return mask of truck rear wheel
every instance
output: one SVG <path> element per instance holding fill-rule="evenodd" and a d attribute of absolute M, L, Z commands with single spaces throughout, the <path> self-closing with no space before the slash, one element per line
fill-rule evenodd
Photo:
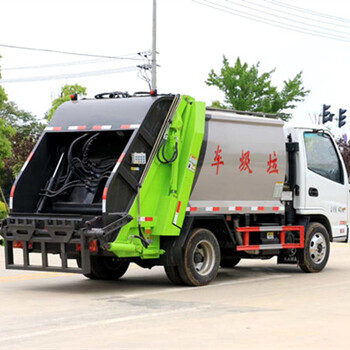
<path fill-rule="evenodd" d="M 91 256 L 91 272 L 88 274 L 84 274 L 84 276 L 91 279 L 104 280 L 116 280 L 123 276 L 126 272 L 129 266 L 129 262 L 127 261 L 120 260 L 116 258 L 112 257 L 98 256 Z"/>
<path fill-rule="evenodd" d="M 303 250 L 299 253 L 299 265 L 302 270 L 309 273 L 314 272 L 320 272 L 326 265 L 328 261 L 330 250 L 329 234 L 326 229 L 322 224 L 315 222 L 309 224 L 306 234 L 305 241 L 305 246 Z"/>
<path fill-rule="evenodd" d="M 180 277 L 187 285 L 196 286 L 206 285 L 215 279 L 219 268 L 220 260 L 220 250 L 218 242 L 216 238 L 212 232 L 206 229 L 200 228 L 191 231 L 186 241 L 184 248 L 184 252 L 181 264 L 178 267 Z"/>
<path fill-rule="evenodd" d="M 185 284 L 180 275 L 179 270 L 177 266 L 164 266 L 165 271 L 168 278 L 174 285 L 183 285 Z"/>

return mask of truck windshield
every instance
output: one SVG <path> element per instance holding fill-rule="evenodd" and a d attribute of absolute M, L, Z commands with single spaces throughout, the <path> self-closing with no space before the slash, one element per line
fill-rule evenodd
<path fill-rule="evenodd" d="M 304 132 L 304 138 L 307 160 L 308 169 L 330 180 L 343 184 L 344 182 L 344 178 L 341 163 L 337 153 L 334 145 L 329 135 L 325 134 L 319 134 L 312 132 Z"/>

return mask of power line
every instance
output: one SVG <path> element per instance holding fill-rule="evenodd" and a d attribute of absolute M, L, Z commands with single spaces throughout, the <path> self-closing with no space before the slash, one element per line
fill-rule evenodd
<path fill-rule="evenodd" d="M 350 42 L 350 38 L 348 40 L 336 35 L 331 34 L 317 31 L 311 29 L 305 28 L 300 27 L 273 20 L 269 20 L 263 17 L 254 15 L 238 10 L 206 0 L 191 0 L 194 2 L 207 7 L 215 9 L 219 11 L 234 15 L 238 17 L 245 18 L 253 21 L 288 30 L 305 34 L 313 35 L 313 36 L 345 42 Z"/>
<path fill-rule="evenodd" d="M 93 60 L 75 61 L 69 62 L 65 62 L 49 64 L 42 65 L 26 66 L 1 68 L 1 71 L 26 70 L 31 69 L 41 69 L 48 68 L 59 67 L 88 64 L 101 63 L 102 63 L 114 60 L 112 59 L 95 59 Z"/>
<path fill-rule="evenodd" d="M 0 82 L 1 84 L 8 83 L 31 82 L 45 81 L 54 80 L 58 80 L 70 78 L 88 77 L 92 76 L 105 75 L 120 73 L 129 72 L 139 69 L 135 66 L 131 66 L 127 67 L 113 69 L 94 71 L 76 73 L 46 76 L 31 77 L 21 78 L 1 79 Z"/>
<path fill-rule="evenodd" d="M 113 56 L 101 55 L 82 53 L 73 52 L 47 49 L 28 47 L 19 46 L 3 44 L 0 44 L 0 47 L 4 47 L 14 49 L 26 50 L 43 52 L 54 53 L 70 55 L 81 56 L 89 57 L 102 58 L 114 59 L 127 60 L 132 60 L 139 61 L 140 59 L 136 57 L 135 58 L 129 57 L 126 56 L 136 56 L 137 54 L 138 53 L 134 53 L 121 56 Z"/>
<path fill-rule="evenodd" d="M 241 7 L 267 15 L 272 17 L 276 17 L 281 20 L 286 20 L 295 23 L 314 28 L 317 28 L 323 30 L 329 31 L 340 34 L 345 34 L 345 36 L 340 35 L 338 36 L 346 39 L 349 38 L 350 32 L 346 32 L 340 31 L 322 26 L 294 19 L 279 15 L 275 14 L 249 6 L 242 4 L 235 2 L 237 1 L 228 0 L 224 0 L 224 1 L 240 7 Z M 253 3 L 249 1 L 243 0 L 245 2 L 250 4 L 257 5 L 256 3 Z M 272 10 L 271 8 L 268 9 Z M 333 36 L 333 33 L 329 33 L 332 34 Z"/>
<path fill-rule="evenodd" d="M 274 0 L 262 0 L 266 2 L 272 3 L 278 6 L 288 8 L 299 12 L 308 13 L 314 16 L 317 16 L 326 18 L 342 22 L 350 23 L 350 19 L 329 15 L 324 13 L 311 10 L 308 9 L 295 6 L 278 1 Z"/>
<path fill-rule="evenodd" d="M 247 0 L 241 0 L 241 1 L 252 4 L 252 5 L 267 9 L 279 13 L 285 14 L 298 18 L 306 19 L 306 20 L 324 24 L 332 26 L 350 29 L 349 25 L 345 25 L 336 23 L 333 23 L 328 21 L 322 20 L 319 18 L 314 18 L 298 14 L 294 14 L 290 12 L 287 11 L 289 10 L 282 10 L 277 8 L 273 8 L 269 6 L 262 5 L 261 3 L 252 2 Z M 274 4 L 269 1 L 265 0 L 263 0 L 270 3 L 275 6 L 278 4 Z M 310 15 L 315 17 L 317 15 Z M 292 9 L 291 9 L 293 11 L 297 11 Z"/>

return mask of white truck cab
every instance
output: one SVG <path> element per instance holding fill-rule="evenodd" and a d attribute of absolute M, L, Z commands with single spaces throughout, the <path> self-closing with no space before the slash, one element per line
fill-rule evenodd
<path fill-rule="evenodd" d="M 341 155 L 333 137 L 329 131 L 324 129 L 316 129 L 301 127 L 285 127 L 285 135 L 299 144 L 299 152 L 296 153 L 296 185 L 293 203 L 297 214 L 314 218 L 316 222 L 321 222 L 327 229 L 329 233 L 331 241 L 345 242 L 349 240 L 348 228 L 349 216 L 348 212 L 349 196 L 349 189 L 348 178 L 346 168 Z"/>

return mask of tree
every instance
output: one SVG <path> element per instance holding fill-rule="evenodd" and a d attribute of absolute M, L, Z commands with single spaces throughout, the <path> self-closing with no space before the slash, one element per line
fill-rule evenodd
<path fill-rule="evenodd" d="M 0 168 L 3 168 L 5 164 L 3 159 L 11 156 L 11 142 L 8 140 L 14 135 L 15 131 L 12 127 L 6 125 L 5 120 L 1 119 L 0 120 Z"/>
<path fill-rule="evenodd" d="M 7 154 L 3 159 L 4 167 L 0 171 L 0 184 L 6 193 L 8 193 L 15 178 L 20 171 L 30 152 L 33 148 L 44 128 L 45 124 L 37 120 L 36 117 L 25 111 L 19 109 L 17 105 L 13 102 L 9 101 L 4 103 L 2 108 L 0 110 L 0 122 L 5 123 L 6 126 L 12 130 L 12 133 L 8 135 L 8 141 L 12 147 L 12 152 Z"/>
<path fill-rule="evenodd" d="M 3 159 L 11 156 L 11 144 L 9 140 L 10 137 L 14 135 L 14 130 L 8 125 L 7 125 L 5 120 L 4 119 L 0 119 L 0 169 L 4 167 L 4 163 Z M 0 86 L 0 111 L 3 107 L 7 100 L 7 96 L 2 86 Z M 1 68 L 0 70 L 0 80 L 1 78 Z M 1 59 L 1 54 L 0 57 Z"/>
<path fill-rule="evenodd" d="M 62 87 L 60 97 L 56 98 L 52 103 L 52 107 L 50 109 L 46 114 L 46 117 L 49 121 L 52 117 L 52 116 L 58 107 L 65 102 L 69 101 L 71 99 L 71 95 L 73 94 L 77 94 L 79 96 L 86 96 L 86 87 L 83 87 L 77 84 L 73 85 L 68 85 L 68 84 Z"/>
<path fill-rule="evenodd" d="M 11 127 L 7 125 L 6 126 L 5 120 L 0 118 L 0 181 L 0 187 L 1 185 L 2 187 L 4 178 L 3 179 L 2 173 L 5 167 L 5 160 L 11 157 L 12 153 L 11 140 L 10 142 L 11 137 L 15 134 L 15 130 Z M 0 213 L 0 217 L 4 217 L 5 213 Z M 1 202 L 2 197 L 0 201 Z"/>
<path fill-rule="evenodd" d="M 272 85 L 271 78 L 276 69 L 260 74 L 259 71 L 260 62 L 249 67 L 247 63 L 242 64 L 239 57 L 238 57 L 234 66 L 230 66 L 228 59 L 223 55 L 223 66 L 219 75 L 212 70 L 210 72 L 206 84 L 210 86 L 216 86 L 225 93 L 224 103 L 216 101 L 212 104 L 216 107 L 227 108 L 238 110 L 278 114 L 276 115 L 283 120 L 287 120 L 291 118 L 291 114 L 284 110 L 296 109 L 296 103 L 303 101 L 310 91 L 303 88 L 302 73 L 301 71 L 292 79 L 285 81 L 282 90 L 279 92 L 277 87 Z"/>
<path fill-rule="evenodd" d="M 343 134 L 343 136 L 336 140 L 338 146 L 343 158 L 347 171 L 348 174 L 350 174 L 350 141 L 347 141 L 347 139 Z"/>
<path fill-rule="evenodd" d="M 14 102 L 8 102 L 7 96 L 3 88 L 0 85 L 0 185 L 4 192 L 8 195 L 13 182 L 20 170 L 23 164 L 27 158 L 30 151 L 34 146 L 44 127 L 44 124 L 36 120 L 36 118 L 26 111 L 20 110 Z M 6 211 L 3 210 L 3 206 L 0 206 L 0 217 L 5 215 Z"/>
<path fill-rule="evenodd" d="M 5 101 L 7 101 L 7 96 L 2 86 L 0 86 L 0 109 L 1 109 Z M 1 65 L 0 67 L 0 80 L 1 78 Z M 0 60 L 2 56 L 0 54 Z"/>

